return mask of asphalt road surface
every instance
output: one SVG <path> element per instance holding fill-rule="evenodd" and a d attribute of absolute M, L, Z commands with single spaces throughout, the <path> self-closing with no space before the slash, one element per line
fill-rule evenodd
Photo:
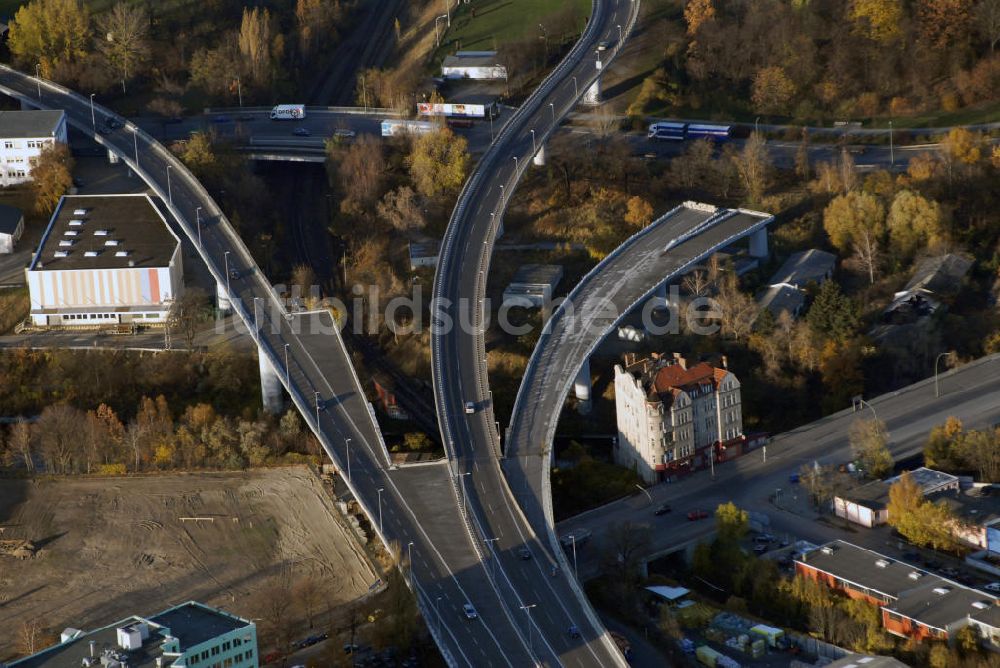
<path fill-rule="evenodd" d="M 457 202 L 443 243 L 434 285 L 434 297 L 439 308 L 432 337 L 432 371 L 441 435 L 459 488 L 468 505 L 468 514 L 475 534 L 497 558 L 495 584 L 512 612 L 524 619 L 530 648 L 542 663 L 587 666 L 624 665 L 624 661 L 569 571 L 547 528 L 542 534 L 528 524 L 507 485 L 498 463 L 499 443 L 487 377 L 483 331 L 483 304 L 487 274 L 497 230 L 509 196 L 533 155 L 619 49 L 634 22 L 638 3 L 627 0 L 596 0 L 582 39 L 507 123 L 474 170 Z M 571 638 L 568 631 L 572 625 L 581 631 L 582 639 Z M 606 50 L 598 51 L 599 42 L 607 42 Z"/>

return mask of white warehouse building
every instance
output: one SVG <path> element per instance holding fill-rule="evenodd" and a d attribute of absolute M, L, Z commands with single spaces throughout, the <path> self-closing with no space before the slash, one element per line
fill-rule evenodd
<path fill-rule="evenodd" d="M 55 142 L 67 143 L 67 127 L 65 113 L 61 110 L 39 110 L 35 111 L 0 111 L 0 188 L 31 181 L 31 161 L 41 153 L 42 148 Z"/>
<path fill-rule="evenodd" d="M 30 318 L 35 326 L 95 326 L 125 324 L 153 324 L 166 322 L 173 301 L 183 289 L 183 272 L 180 240 L 170 229 L 162 215 L 147 194 L 130 195 L 64 196 L 58 205 L 26 272 L 30 295 Z"/>

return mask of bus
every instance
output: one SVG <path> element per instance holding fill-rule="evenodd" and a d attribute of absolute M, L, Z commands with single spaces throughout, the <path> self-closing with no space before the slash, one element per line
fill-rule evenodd
<path fill-rule="evenodd" d="M 270 111 L 270 120 L 300 120 L 304 119 L 306 115 L 305 106 L 301 104 L 293 104 L 289 105 L 277 105 Z"/>
<path fill-rule="evenodd" d="M 681 141 L 685 139 L 685 131 L 688 124 L 673 122 L 657 122 L 649 125 L 647 138 L 649 139 Z"/>
<path fill-rule="evenodd" d="M 687 128 L 687 139 L 701 139 L 703 138 L 715 141 L 723 141 L 730 138 L 733 126 L 727 125 L 695 124 L 690 124 Z"/>

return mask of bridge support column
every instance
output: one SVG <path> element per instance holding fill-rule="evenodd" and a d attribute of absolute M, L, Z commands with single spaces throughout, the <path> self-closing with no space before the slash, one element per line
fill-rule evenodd
<path fill-rule="evenodd" d="M 582 414 L 588 414 L 591 409 L 591 374 L 589 357 L 584 362 L 574 381 L 574 390 L 575 396 L 578 400 L 578 412 Z"/>
<path fill-rule="evenodd" d="M 217 306 L 220 312 L 227 313 L 232 312 L 232 306 L 226 287 L 221 283 L 217 283 L 216 298 L 217 296 Z"/>
<path fill-rule="evenodd" d="M 749 247 L 749 256 L 761 259 L 769 257 L 767 229 L 765 226 L 750 236 Z"/>
<path fill-rule="evenodd" d="M 259 367 L 262 398 L 262 403 L 266 412 L 273 414 L 279 414 L 283 408 L 282 385 L 279 377 L 269 361 L 263 351 L 258 350 Z"/>
<path fill-rule="evenodd" d="M 599 76 L 585 93 L 582 100 L 582 104 L 594 106 L 601 104 L 601 80 Z"/>
<path fill-rule="evenodd" d="M 537 166 L 544 166 L 546 161 L 546 147 L 543 142 L 535 154 L 533 158 L 533 164 Z"/>

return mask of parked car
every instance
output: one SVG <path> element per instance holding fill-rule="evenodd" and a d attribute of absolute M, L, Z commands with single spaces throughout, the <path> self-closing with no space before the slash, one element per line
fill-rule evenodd
<path fill-rule="evenodd" d="M 707 518 L 709 514 L 703 510 L 693 510 L 688 513 L 687 517 L 689 521 L 695 521 Z"/>
<path fill-rule="evenodd" d="M 263 664 L 269 664 L 278 661 L 281 657 L 280 653 L 276 651 L 273 651 L 263 656 Z"/>
<path fill-rule="evenodd" d="M 951 567 L 947 567 L 940 569 L 940 573 L 946 577 L 953 578 L 959 575 L 958 569 Z"/>
<path fill-rule="evenodd" d="M 299 127 L 294 130 L 292 134 L 296 136 L 303 137 L 307 137 L 311 136 L 311 132 L 307 128 Z"/>
<path fill-rule="evenodd" d="M 608 41 L 604 40 L 603 40 L 598 43 L 597 50 L 600 51 L 605 51 L 608 47 L 609 46 Z"/>
<path fill-rule="evenodd" d="M 654 515 L 659 516 L 671 512 L 672 510 L 671 506 L 667 503 L 663 503 L 654 510 Z"/>
<path fill-rule="evenodd" d="M 478 614 L 474 607 L 471 603 L 465 603 L 463 606 L 463 610 L 465 615 L 467 619 L 472 620 L 478 618 Z"/>
<path fill-rule="evenodd" d="M 799 483 L 800 477 L 798 473 L 794 473 L 789 475 L 789 482 L 793 484 L 795 484 Z"/>
<path fill-rule="evenodd" d="M 523 547 L 518 550 L 519 557 L 523 560 L 529 560 L 533 557 L 529 549 L 525 547 Z"/>

